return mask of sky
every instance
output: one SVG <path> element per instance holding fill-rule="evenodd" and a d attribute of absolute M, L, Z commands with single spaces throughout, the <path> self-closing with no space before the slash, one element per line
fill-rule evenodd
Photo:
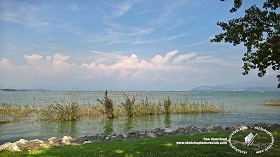
<path fill-rule="evenodd" d="M 0 88 L 31 89 L 41 88 L 55 90 L 67 90 L 71 89 L 88 90 L 188 90 L 198 86 L 242 83 L 249 86 L 277 86 L 276 72 L 269 70 L 264 78 L 257 78 L 257 71 L 250 71 L 249 75 L 243 76 L 243 65 L 242 58 L 246 50 L 243 45 L 233 46 L 227 43 L 211 43 L 210 39 L 222 32 L 221 28 L 215 24 L 219 21 L 224 21 L 244 15 L 244 9 L 257 2 L 253 0 L 246 1 L 237 13 L 230 13 L 229 11 L 233 5 L 233 0 L 222 2 L 218 0 L 173 0 L 94 0 L 50 0 L 46 1 L 36 0 L 0 0 Z"/>

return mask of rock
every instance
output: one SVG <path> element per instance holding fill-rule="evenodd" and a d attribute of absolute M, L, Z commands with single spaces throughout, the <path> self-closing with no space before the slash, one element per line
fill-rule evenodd
<path fill-rule="evenodd" d="M 22 150 L 32 150 L 39 149 L 47 146 L 46 145 L 44 142 L 44 141 L 37 139 L 33 140 L 31 140 L 28 142 L 24 144 L 18 144 L 18 145 L 21 149 Z"/>
<path fill-rule="evenodd" d="M 201 131 L 204 132 L 211 132 L 215 129 L 214 128 L 213 126 L 206 126 L 202 128 Z"/>
<path fill-rule="evenodd" d="M 188 126 L 190 127 L 185 128 L 185 134 L 190 135 L 192 135 L 200 133 L 200 130 L 199 132 L 198 128 L 192 126 Z"/>
<path fill-rule="evenodd" d="M 174 134 L 183 135 L 187 133 L 185 132 L 187 132 L 185 128 L 181 127 L 177 127 L 179 128 L 176 128 L 174 132 L 176 133 Z"/>
<path fill-rule="evenodd" d="M 47 140 L 47 141 L 50 146 L 59 146 L 61 142 L 62 141 L 58 138 L 56 137 L 52 137 Z"/>
<path fill-rule="evenodd" d="M 139 133 L 139 137 L 140 139 L 149 137 L 147 136 L 147 132 L 145 131 L 144 131 Z"/>
<path fill-rule="evenodd" d="M 155 133 L 149 132 L 147 134 L 148 137 L 152 138 L 157 137 Z"/>
<path fill-rule="evenodd" d="M 164 133 L 164 129 L 156 128 L 156 130 L 155 128 L 153 132 L 158 136 L 162 136 L 166 133 Z"/>
<path fill-rule="evenodd" d="M 276 130 L 280 130 L 280 124 L 270 124 L 272 125 L 268 125 L 267 130 L 272 131 Z"/>
<path fill-rule="evenodd" d="M 169 129 L 165 129 L 164 132 L 166 134 L 172 134 L 174 131 L 175 130 Z"/>
<path fill-rule="evenodd" d="M 234 127 L 230 126 L 232 127 L 226 127 L 225 130 L 228 131 L 234 131 L 235 130 Z"/>
<path fill-rule="evenodd" d="M 128 136 L 128 134 L 126 133 L 121 133 L 121 135 L 125 138 L 129 137 Z"/>
<path fill-rule="evenodd" d="M 0 146 L 0 150 L 4 150 L 15 151 L 21 151 L 21 149 L 14 143 L 8 142 Z"/>
<path fill-rule="evenodd" d="M 124 137 L 120 134 L 116 135 L 117 136 L 113 139 L 116 140 L 122 140 Z"/>
<path fill-rule="evenodd" d="M 215 126 L 213 131 L 217 132 L 225 130 L 220 126 Z"/>
<path fill-rule="evenodd" d="M 129 134 L 128 132 L 127 138 L 132 139 L 137 139 L 139 136 L 139 132 L 130 132 Z"/>
<path fill-rule="evenodd" d="M 73 137 L 69 136 L 65 136 L 63 137 L 61 143 L 62 141 L 62 144 L 70 145 L 74 140 Z"/>
<path fill-rule="evenodd" d="M 24 144 L 28 142 L 28 141 L 24 139 L 20 139 L 20 140 L 15 142 L 15 144 Z"/>
<path fill-rule="evenodd" d="M 97 140 L 99 140 L 103 141 L 105 137 L 105 135 L 103 134 L 99 134 L 95 136 L 96 141 Z"/>
<path fill-rule="evenodd" d="M 85 144 L 92 143 L 92 141 L 85 141 L 81 144 Z"/>
<path fill-rule="evenodd" d="M 238 129 L 246 130 L 249 128 L 245 125 L 241 124 L 239 125 L 237 125 L 233 126 L 234 130 L 240 130 Z"/>

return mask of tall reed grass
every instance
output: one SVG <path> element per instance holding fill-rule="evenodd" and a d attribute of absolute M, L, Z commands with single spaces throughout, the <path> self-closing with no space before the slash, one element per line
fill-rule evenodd
<path fill-rule="evenodd" d="M 149 101 L 147 97 L 136 102 L 136 96 L 129 96 L 123 92 L 123 94 L 125 101 L 119 105 L 114 105 L 113 101 L 109 98 L 107 90 L 105 91 L 103 100 L 97 99 L 97 102 L 102 104 L 101 105 L 91 104 L 80 104 L 74 92 L 70 92 L 66 93 L 65 101 L 59 102 L 55 102 L 55 104 L 47 105 L 48 106 L 38 105 L 33 106 L 27 105 L 21 106 L 8 104 L 4 103 L 0 105 L 0 121 L 11 121 L 15 120 L 24 119 L 32 116 L 39 120 L 60 121 L 73 121 L 78 120 L 82 118 L 91 118 L 102 117 L 104 114 L 106 118 L 111 119 L 118 117 L 124 116 L 131 117 L 135 116 L 154 115 L 164 114 L 168 115 L 173 114 L 183 114 L 218 113 L 224 111 L 222 107 L 218 107 L 208 103 L 209 102 L 202 102 L 192 103 L 191 101 L 187 100 L 181 103 L 173 103 L 169 97 L 165 98 L 157 103 L 153 103 Z"/>
<path fill-rule="evenodd" d="M 115 117 L 114 114 L 114 110 L 112 98 L 111 100 L 108 96 L 108 92 L 106 90 L 105 92 L 104 98 L 103 100 L 97 99 L 97 101 L 101 103 L 104 107 L 104 111 L 106 115 L 106 118 L 111 119 L 113 119 Z"/>
<path fill-rule="evenodd" d="M 133 112 L 135 104 L 135 98 L 134 96 L 130 99 L 127 94 L 123 93 L 125 98 L 125 102 L 123 103 L 122 104 L 125 109 L 126 113 L 127 116 L 130 117 L 134 116 L 134 112 Z"/>
<path fill-rule="evenodd" d="M 268 100 L 270 101 L 266 101 L 265 104 L 265 105 L 270 106 L 280 106 L 280 100 Z"/>

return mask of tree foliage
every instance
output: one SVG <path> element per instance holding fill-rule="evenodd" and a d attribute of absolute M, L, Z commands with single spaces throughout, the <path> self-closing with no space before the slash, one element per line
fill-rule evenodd
<path fill-rule="evenodd" d="M 246 75 L 252 69 L 258 69 L 258 76 L 261 77 L 265 75 L 267 68 L 271 66 L 272 70 L 279 71 L 280 67 L 280 16 L 279 12 L 280 0 L 265 0 L 261 9 L 255 5 L 252 5 L 250 8 L 246 9 L 244 17 L 237 18 L 230 20 L 227 22 L 218 22 L 217 25 L 221 27 L 224 32 L 217 35 L 210 42 L 219 42 L 223 41 L 231 43 L 235 46 L 243 43 L 247 50 L 242 59 L 244 62 L 243 68 L 244 70 L 243 75 Z M 242 5 L 242 0 L 234 0 L 234 5 L 230 11 L 232 13 L 236 12 Z M 280 82 L 280 75 L 277 75 L 278 81 Z M 280 88 L 280 83 L 279 83 L 277 88 Z"/>

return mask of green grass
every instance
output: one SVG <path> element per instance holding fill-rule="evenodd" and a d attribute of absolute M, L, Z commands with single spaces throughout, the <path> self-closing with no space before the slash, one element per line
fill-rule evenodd
<path fill-rule="evenodd" d="M 211 133 L 201 134 L 193 136 L 167 136 L 163 137 L 146 139 L 136 140 L 116 141 L 94 142 L 90 144 L 70 146 L 64 146 L 48 149 L 34 150 L 36 151 L 11 152 L 5 151 L 0 154 L 2 157 L 11 156 L 63 156 L 67 157 L 72 156 L 78 157 L 87 156 L 111 156 L 115 157 L 120 156 L 131 156 L 135 157 L 140 156 L 146 157 L 147 156 L 188 156 L 227 156 L 227 157 L 234 156 L 256 156 L 256 154 L 248 154 L 244 155 L 236 152 L 228 145 L 177 145 L 176 142 L 195 141 L 203 141 L 203 138 L 220 137 L 228 137 L 231 132 L 220 132 L 218 133 Z M 279 156 L 280 152 L 280 139 L 279 132 L 272 132 L 275 139 L 275 142 L 272 148 L 267 152 L 262 153 L 257 156 Z M 246 135 L 247 132 L 240 133 Z"/>

